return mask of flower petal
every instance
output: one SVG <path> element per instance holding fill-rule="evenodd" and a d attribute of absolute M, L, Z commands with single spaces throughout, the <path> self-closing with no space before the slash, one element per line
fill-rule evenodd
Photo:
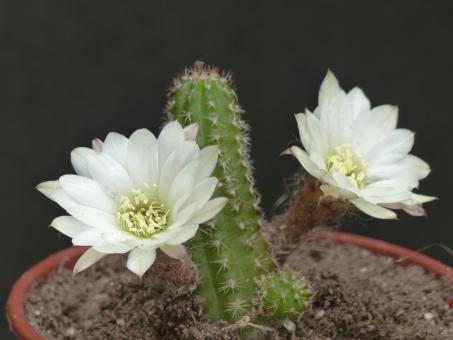
<path fill-rule="evenodd" d="M 114 214 L 116 210 L 116 206 L 114 202 L 102 189 L 95 181 L 90 178 L 74 175 L 65 175 L 60 177 L 59 181 L 64 191 L 74 200 L 83 205 L 95 208 Z"/>
<path fill-rule="evenodd" d="M 411 205 L 409 205 L 401 203 L 391 203 L 387 204 L 383 204 L 382 206 L 383 206 L 390 209 L 401 209 L 405 211 L 407 213 L 413 216 L 426 216 L 426 212 L 422 206 L 417 204 Z"/>
<path fill-rule="evenodd" d="M 355 122 L 352 131 L 353 140 L 352 143 L 353 148 L 359 152 L 364 157 L 366 157 L 367 153 L 378 144 L 382 139 L 386 137 L 389 132 L 393 131 L 396 127 L 398 115 L 398 108 L 390 105 L 382 105 L 374 108 L 370 111 L 361 114 Z"/>
<path fill-rule="evenodd" d="M 366 200 L 360 199 L 355 199 L 350 202 L 353 204 L 360 210 L 366 214 L 373 217 L 377 218 L 386 219 L 397 219 L 397 215 L 392 211 L 383 207 L 364 201 Z"/>
<path fill-rule="evenodd" d="M 132 184 L 128 174 L 124 168 L 114 159 L 106 154 L 102 153 L 103 154 L 92 155 L 88 156 L 88 167 L 90 175 L 96 182 L 100 184 L 107 193 L 115 198 L 120 196 L 129 191 L 132 186 Z"/>
<path fill-rule="evenodd" d="M 89 148 L 83 147 L 78 147 L 80 148 L 75 148 L 71 153 L 71 162 L 76 173 L 81 176 L 90 177 L 89 171 L 88 170 L 87 157 L 90 155 L 95 155 L 97 152 Z"/>
<path fill-rule="evenodd" d="M 180 124 L 176 121 L 172 121 L 165 125 L 160 133 L 158 138 L 159 148 L 159 159 L 160 166 L 161 168 L 165 161 L 172 151 L 185 141 L 185 134 L 183 129 Z"/>
<path fill-rule="evenodd" d="M 167 240 L 166 243 L 168 245 L 176 245 L 184 243 L 190 239 L 194 237 L 200 225 L 196 224 L 194 225 L 186 225 L 178 230 L 173 236 L 173 237 Z"/>
<path fill-rule="evenodd" d="M 114 215 L 108 213 L 98 209 L 89 207 L 83 206 L 74 201 L 65 191 L 61 189 L 53 190 L 48 190 L 48 188 L 43 189 L 38 186 L 38 190 L 44 193 L 49 198 L 57 203 L 71 215 L 81 222 L 89 226 L 105 229 L 109 229 L 116 228 L 116 219 Z"/>
<path fill-rule="evenodd" d="M 192 217 L 188 222 L 188 224 L 200 224 L 206 222 L 211 219 L 221 211 L 227 203 L 228 199 L 224 197 L 219 197 L 207 202 L 205 206 Z"/>
<path fill-rule="evenodd" d="M 156 249 L 146 249 L 134 248 L 129 254 L 127 262 L 127 268 L 141 278 L 144 274 L 151 266 L 155 260 L 156 256 Z"/>
<path fill-rule="evenodd" d="M 50 225 L 65 235 L 71 237 L 71 238 L 80 233 L 89 229 L 90 227 L 82 223 L 71 216 L 61 216 L 56 218 L 52 221 Z"/>
<path fill-rule="evenodd" d="M 47 181 L 41 183 L 36 186 L 36 189 L 46 196 L 48 198 L 54 201 L 55 201 L 53 197 L 55 191 L 60 190 L 62 189 L 60 184 L 59 181 Z"/>
<path fill-rule="evenodd" d="M 164 163 L 160 172 L 159 178 L 158 189 L 158 194 L 161 199 L 166 200 L 173 182 L 178 174 L 192 161 L 196 160 L 197 156 L 199 152 L 199 147 L 195 142 L 191 141 L 185 141 L 172 152 L 168 157 Z"/>
<path fill-rule="evenodd" d="M 86 251 L 83 254 L 78 260 L 75 265 L 73 269 L 73 273 L 76 274 L 84 270 L 98 261 L 107 255 L 108 254 L 101 253 L 97 251 L 92 248 L 91 248 Z"/>
<path fill-rule="evenodd" d="M 329 70 L 328 70 L 326 75 L 322 83 L 321 84 L 319 92 L 319 105 L 325 104 L 331 101 L 332 99 L 341 89 L 338 81 L 334 74 Z"/>
<path fill-rule="evenodd" d="M 414 134 L 412 131 L 405 129 L 396 129 L 391 132 L 378 144 L 373 148 L 372 148 L 368 154 L 364 155 L 365 159 L 370 167 L 385 164 L 391 164 L 400 161 L 405 158 L 411 149 L 414 143 Z"/>
<path fill-rule="evenodd" d="M 166 200 L 170 206 L 174 205 L 178 198 L 189 192 L 191 192 L 194 185 L 196 172 L 198 165 L 198 160 L 195 160 L 186 165 L 175 177 L 169 189 L 168 195 L 166 198 L 162 197 L 162 199 Z"/>
<path fill-rule="evenodd" d="M 190 140 L 195 141 L 197 136 L 199 127 L 198 123 L 192 123 L 184 128 L 184 132 L 186 140 Z"/>
<path fill-rule="evenodd" d="M 141 129 L 134 132 L 130 137 L 127 152 L 127 169 L 134 183 L 137 187 L 141 187 L 145 183 L 149 185 L 157 184 L 157 179 L 159 174 L 158 147 L 155 136 L 147 129 Z"/>
<path fill-rule="evenodd" d="M 94 138 L 92 141 L 92 148 L 93 150 L 98 152 L 102 152 L 103 148 L 103 142 L 98 138 Z"/>
<path fill-rule="evenodd" d="M 199 165 L 197 171 L 197 176 L 196 181 L 207 177 L 211 175 L 214 170 L 216 166 L 220 150 L 218 145 L 212 145 L 204 148 L 199 152 Z"/>
<path fill-rule="evenodd" d="M 120 163 L 121 165 L 126 166 L 126 157 L 127 153 L 128 139 L 124 135 L 114 132 L 108 133 L 104 142 L 103 148 L 103 152 L 104 152 Z"/>
<path fill-rule="evenodd" d="M 108 243 L 102 243 L 104 244 L 100 244 L 93 246 L 94 249 L 98 251 L 103 253 L 114 254 L 120 254 L 125 253 L 129 251 L 135 247 L 133 246 L 128 244 L 122 243 L 114 243 L 116 244 Z"/>
<path fill-rule="evenodd" d="M 190 196 L 191 202 L 198 202 L 198 209 L 205 205 L 212 196 L 216 188 L 218 181 L 217 177 L 208 177 L 197 184 L 194 188 Z"/>
<path fill-rule="evenodd" d="M 371 107 L 370 101 L 369 100 L 361 89 L 357 87 L 354 87 L 353 89 L 348 92 L 347 96 L 350 102 L 351 107 L 353 112 L 353 116 L 355 119 L 361 114 L 370 111 Z"/>
<path fill-rule="evenodd" d="M 319 179 L 323 178 L 322 177 L 322 176 L 319 169 L 316 165 L 310 158 L 307 153 L 298 147 L 294 146 L 290 148 L 290 150 L 293 155 L 299 162 L 306 171 L 313 176 Z"/>
<path fill-rule="evenodd" d="M 187 252 L 185 247 L 179 244 L 173 245 L 168 244 L 160 246 L 160 249 L 167 255 L 172 258 L 177 259 L 181 259 L 187 255 Z"/>

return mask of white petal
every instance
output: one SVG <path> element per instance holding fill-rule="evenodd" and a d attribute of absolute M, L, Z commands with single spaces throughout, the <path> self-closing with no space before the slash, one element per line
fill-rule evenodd
<path fill-rule="evenodd" d="M 167 244 L 166 245 L 162 245 L 160 248 L 165 254 L 172 258 L 177 259 L 181 259 L 187 255 L 187 252 L 185 247 L 179 244 L 175 245 L 171 245 Z"/>
<path fill-rule="evenodd" d="M 216 166 L 220 150 L 218 145 L 212 145 L 204 148 L 199 152 L 199 165 L 197 171 L 197 180 L 205 178 L 211 175 L 214 170 Z"/>
<path fill-rule="evenodd" d="M 430 202 L 439 198 L 436 197 L 412 193 L 411 196 L 411 201 L 415 204 L 420 204 Z"/>
<path fill-rule="evenodd" d="M 205 222 L 211 219 L 221 211 L 227 203 L 228 199 L 224 197 L 220 197 L 214 199 L 210 201 L 199 211 L 189 220 L 188 224 L 200 224 Z"/>
<path fill-rule="evenodd" d="M 56 218 L 52 221 L 51 226 L 58 230 L 60 232 L 67 236 L 71 237 L 71 238 L 80 233 L 89 229 L 90 227 L 82 223 L 71 216 L 61 216 Z"/>
<path fill-rule="evenodd" d="M 183 129 L 180 124 L 176 121 L 172 121 L 165 125 L 160 133 L 158 138 L 159 146 L 159 162 L 161 167 L 165 161 L 172 151 L 180 144 L 185 141 L 185 134 Z"/>
<path fill-rule="evenodd" d="M 353 118 L 353 113 L 348 99 L 344 91 L 340 90 L 330 101 L 328 104 L 319 105 L 320 115 L 320 120 L 323 127 L 323 132 L 327 134 L 329 149 L 339 145 L 347 144 L 351 144 L 354 123 Z"/>
<path fill-rule="evenodd" d="M 185 141 L 178 146 L 169 156 L 164 163 L 161 169 L 160 174 L 158 186 L 158 193 L 162 200 L 166 200 L 168 196 L 170 188 L 175 178 L 183 169 L 185 167 L 191 162 L 196 159 L 199 152 L 199 147 L 195 142 L 191 141 Z"/>
<path fill-rule="evenodd" d="M 357 87 L 354 87 L 353 89 L 348 92 L 347 96 L 350 102 L 353 113 L 354 118 L 356 118 L 361 114 L 370 111 L 371 107 L 370 101 L 369 100 L 361 89 Z"/>
<path fill-rule="evenodd" d="M 351 201 L 352 205 L 353 204 L 360 210 L 366 214 L 373 217 L 383 219 L 396 219 L 397 215 L 392 211 L 388 209 L 382 207 L 365 201 L 361 199 L 356 199 Z"/>
<path fill-rule="evenodd" d="M 329 137 L 328 139 L 329 130 L 322 126 L 321 122 L 315 115 L 311 113 L 306 111 L 305 116 L 306 118 L 307 130 L 310 135 L 311 145 L 311 149 L 310 153 L 315 152 L 315 151 L 321 155 L 325 156 L 329 148 Z"/>
<path fill-rule="evenodd" d="M 109 229 L 116 228 L 117 222 L 115 216 L 95 208 L 87 207 L 82 206 L 77 204 L 78 205 L 72 205 L 67 208 L 65 208 L 67 212 L 82 222 L 90 226 L 103 229 Z"/>
<path fill-rule="evenodd" d="M 70 197 L 82 205 L 89 206 L 95 208 L 114 214 L 116 210 L 116 206 L 114 202 L 102 189 L 94 180 L 86 177 L 74 175 L 65 175 L 60 177 L 59 181 L 64 191 L 69 194 Z"/>
<path fill-rule="evenodd" d="M 155 260 L 156 256 L 156 249 L 146 249 L 134 248 L 129 254 L 127 262 L 127 268 L 141 278 L 144 274 L 151 266 Z"/>
<path fill-rule="evenodd" d="M 73 273 L 76 274 L 84 270 L 98 261 L 107 255 L 99 252 L 91 248 L 86 251 L 83 254 L 78 260 L 75 265 L 73 269 Z"/>
<path fill-rule="evenodd" d="M 383 204 L 384 207 L 391 209 L 401 209 L 405 211 L 407 213 L 413 216 L 426 216 L 426 212 L 422 206 L 417 204 L 413 205 L 408 205 L 401 203 L 391 203 L 389 204 Z"/>
<path fill-rule="evenodd" d="M 114 215 L 108 213 L 95 208 L 83 206 L 74 201 L 64 190 L 60 189 L 58 190 L 48 191 L 47 193 L 48 197 L 57 203 L 71 215 L 81 222 L 87 225 L 99 228 L 106 229 L 116 228 L 116 219 Z"/>
<path fill-rule="evenodd" d="M 110 156 L 124 166 L 126 166 L 126 160 L 128 140 L 124 135 L 114 132 L 110 132 L 106 137 L 103 147 L 103 152 L 107 153 Z"/>
<path fill-rule="evenodd" d="M 76 173 L 81 176 L 90 177 L 89 170 L 88 172 L 87 158 L 89 155 L 93 155 L 97 152 L 89 148 L 84 147 L 80 147 L 75 149 L 71 152 L 71 162 Z"/>
<path fill-rule="evenodd" d="M 60 184 L 59 181 L 48 181 L 40 183 L 36 187 L 36 189 L 46 196 L 48 198 L 54 201 L 53 195 L 55 191 L 60 190 L 62 189 Z"/>
<path fill-rule="evenodd" d="M 375 181 L 380 179 L 391 178 L 411 178 L 411 182 L 417 183 L 417 181 L 424 178 L 429 174 L 431 169 L 428 164 L 419 158 L 415 156 L 411 155 L 407 155 L 406 157 L 399 161 L 395 163 L 383 164 L 376 164 L 372 166 L 367 168 L 367 173 L 366 175 L 368 180 Z"/>
<path fill-rule="evenodd" d="M 382 105 L 374 108 L 370 111 L 361 114 L 354 124 L 352 132 L 353 138 L 353 148 L 358 151 L 364 158 L 372 148 L 379 144 L 380 141 L 387 136 L 387 134 L 396 128 L 398 113 L 398 108 L 390 105 Z"/>
<path fill-rule="evenodd" d="M 178 217 L 177 216 L 182 208 L 184 207 L 190 196 L 190 194 L 185 194 L 180 197 L 177 200 L 171 208 L 170 210 L 171 212 L 171 219 L 174 220 Z M 192 201 L 189 202 L 192 203 Z"/>
<path fill-rule="evenodd" d="M 309 153 L 313 152 L 312 151 L 312 147 L 313 143 L 308 127 L 305 114 L 301 113 L 299 113 L 295 115 L 299 132 L 300 138 L 305 149 Z"/>
<path fill-rule="evenodd" d="M 180 197 L 191 191 L 194 185 L 196 172 L 198 165 L 198 160 L 195 160 L 186 165 L 175 177 L 170 187 L 167 198 L 167 202 L 171 207 L 178 199 Z M 164 196 L 161 198 L 165 200 Z"/>
<path fill-rule="evenodd" d="M 114 254 L 120 254 L 125 253 L 133 249 L 133 246 L 128 244 L 120 243 L 113 244 L 109 243 L 103 243 L 105 244 L 100 244 L 93 246 L 94 249 L 98 251 L 103 253 Z"/>
<path fill-rule="evenodd" d="M 310 158 L 307 153 L 298 147 L 294 146 L 290 148 L 290 150 L 293 155 L 300 163 L 305 170 L 310 174 L 315 177 L 319 179 L 322 177 L 319 169 L 316 165 Z"/>
<path fill-rule="evenodd" d="M 185 224 L 194 217 L 197 212 L 199 212 L 198 209 L 198 202 L 193 202 L 179 211 L 176 217 L 176 218 L 167 229 L 168 230 L 173 230 L 178 228 Z"/>
<path fill-rule="evenodd" d="M 191 198 L 191 202 L 198 202 L 198 208 L 200 208 L 206 204 L 213 194 L 216 188 L 218 182 L 217 178 L 213 177 L 209 177 L 199 182 L 194 188 L 190 197 Z"/>
<path fill-rule="evenodd" d="M 98 183 L 99 183 L 108 194 L 114 197 L 118 197 L 128 192 L 131 188 L 132 184 L 128 174 L 124 168 L 114 159 L 106 154 L 102 153 L 103 154 L 92 155 L 88 157 L 88 167 L 91 177 Z"/>
<path fill-rule="evenodd" d="M 413 155 L 408 155 L 402 162 L 404 166 L 414 171 L 416 175 L 417 179 L 422 179 L 426 177 L 430 173 L 431 169 L 428 163 L 427 163 L 421 159 Z"/>
<path fill-rule="evenodd" d="M 95 228 L 90 228 L 82 232 L 78 233 L 72 237 L 72 241 L 73 245 L 78 246 L 94 246 L 104 244 L 105 242 L 102 236 L 102 230 Z"/>
<path fill-rule="evenodd" d="M 339 85 L 338 81 L 334 74 L 329 70 L 328 70 L 326 75 L 322 83 L 321 84 L 319 94 L 319 105 L 323 104 L 330 101 L 341 89 Z"/>
<path fill-rule="evenodd" d="M 145 182 L 149 185 L 156 184 L 159 172 L 158 169 L 159 165 L 158 160 L 158 147 L 155 136 L 147 129 L 141 129 L 134 132 L 130 137 L 127 152 L 127 169 L 136 186 L 141 187 Z"/>
<path fill-rule="evenodd" d="M 195 141 L 197 136 L 199 127 L 198 123 L 192 123 L 184 128 L 184 132 L 186 140 L 191 140 Z"/>
<path fill-rule="evenodd" d="M 405 129 L 397 129 L 389 133 L 385 139 L 384 139 L 371 150 L 368 154 L 364 155 L 369 167 L 372 167 L 384 164 L 389 164 L 397 162 L 405 158 L 412 147 L 414 143 L 414 134 L 412 131 Z"/>
<path fill-rule="evenodd" d="M 198 223 L 195 225 L 186 225 L 177 230 L 179 231 L 173 235 L 174 236 L 165 243 L 168 245 L 176 245 L 184 243 L 190 239 L 194 237 L 199 227 Z"/>
<path fill-rule="evenodd" d="M 102 152 L 103 148 L 103 142 L 98 138 L 94 138 L 92 141 L 92 148 L 93 150 L 98 152 Z"/>

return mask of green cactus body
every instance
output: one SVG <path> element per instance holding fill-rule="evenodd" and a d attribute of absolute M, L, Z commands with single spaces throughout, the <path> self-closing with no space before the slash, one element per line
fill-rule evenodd
<path fill-rule="evenodd" d="M 294 317 L 303 313 L 310 302 L 311 292 L 309 287 L 304 279 L 300 276 L 291 272 L 279 272 L 265 277 L 261 282 L 262 297 L 265 310 L 271 313 L 276 317 L 281 319 L 289 317 Z"/>
<path fill-rule="evenodd" d="M 192 241 L 190 245 L 193 258 L 198 265 L 201 277 L 197 293 L 204 298 L 205 313 L 215 320 L 236 321 L 249 313 L 258 295 L 259 289 L 257 279 L 272 268 L 272 263 L 268 249 L 260 230 L 259 198 L 254 188 L 252 169 L 248 156 L 249 141 L 247 135 L 248 127 L 241 118 L 241 110 L 229 76 L 210 68 L 196 66 L 175 79 L 169 94 L 169 101 L 167 105 L 167 114 L 170 119 L 177 119 L 181 124 L 186 125 L 197 122 L 199 126 L 197 141 L 201 147 L 218 143 L 220 150 L 219 159 L 214 174 L 220 181 L 216 195 L 228 197 L 229 202 L 210 224 L 204 227 Z"/>

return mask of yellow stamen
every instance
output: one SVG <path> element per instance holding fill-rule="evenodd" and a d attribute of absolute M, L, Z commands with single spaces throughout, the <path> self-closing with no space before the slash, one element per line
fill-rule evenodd
<path fill-rule="evenodd" d="M 121 196 L 117 215 L 117 219 L 121 227 L 125 230 L 137 236 L 146 238 L 150 237 L 158 232 L 168 227 L 168 217 L 170 210 L 151 194 L 138 189 L 132 189 L 130 196 Z"/>
<path fill-rule="evenodd" d="M 337 172 L 346 176 L 351 184 L 360 189 L 364 188 L 367 184 L 365 176 L 366 172 L 366 163 L 359 154 L 353 152 L 350 145 L 346 144 L 334 148 L 329 154 L 326 161 L 327 169 L 331 174 Z"/>

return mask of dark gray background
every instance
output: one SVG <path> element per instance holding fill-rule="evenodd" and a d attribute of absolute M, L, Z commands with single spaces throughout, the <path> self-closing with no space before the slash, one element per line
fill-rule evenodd
<path fill-rule="evenodd" d="M 430 218 L 415 218 L 400 214 L 400 221 L 377 221 L 364 218 L 350 222 L 344 229 L 380 238 L 415 249 L 437 241 L 453 248 L 453 227 L 450 221 L 450 194 L 453 190 L 451 171 L 452 164 L 453 32 L 453 6 L 451 1 L 268 1 L 142 1 L 0 1 L 0 136 L 2 192 L 1 199 L 0 255 L 1 263 L 0 299 L 3 306 L 9 288 L 22 272 L 38 260 L 70 244 L 68 239 L 47 227 L 52 218 L 62 213 L 61 209 L 34 190 L 36 184 L 70 172 L 69 151 L 75 147 L 88 144 L 93 136 L 104 137 L 109 130 L 128 134 L 139 127 L 147 127 L 156 132 L 161 122 L 166 90 L 174 73 L 198 59 L 232 70 L 238 83 L 239 99 L 247 111 L 246 118 L 252 125 L 253 157 L 256 162 L 256 176 L 267 212 L 282 191 L 282 179 L 292 174 L 299 166 L 293 159 L 280 157 L 279 153 L 298 137 L 292 114 L 315 106 L 318 87 L 328 67 L 334 71 L 346 89 L 359 84 L 375 104 L 393 103 L 400 106 L 400 126 L 417 131 L 414 152 L 432 164 L 433 172 L 422 184 L 422 192 L 439 196 L 440 200 L 426 206 Z M 452 265 L 453 257 L 435 247 L 424 252 Z M 6 324 L 2 316 L 0 338 L 8 338 Z"/>

